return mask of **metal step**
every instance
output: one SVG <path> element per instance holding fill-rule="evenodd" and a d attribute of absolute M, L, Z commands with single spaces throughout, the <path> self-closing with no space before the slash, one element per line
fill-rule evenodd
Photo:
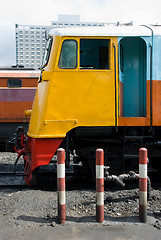
<path fill-rule="evenodd" d="M 135 139 L 133 140 L 138 139 L 143 139 L 145 137 L 141 136 L 124 136 L 124 139 L 133 139 L 131 140 Z"/>
<path fill-rule="evenodd" d="M 139 159 L 139 155 L 128 154 L 124 154 L 124 158 L 128 158 Z"/>

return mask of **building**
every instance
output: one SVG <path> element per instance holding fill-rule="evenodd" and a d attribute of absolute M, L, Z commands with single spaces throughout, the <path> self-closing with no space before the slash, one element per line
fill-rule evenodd
<path fill-rule="evenodd" d="M 16 65 L 22 65 L 26 67 L 32 67 L 36 69 L 40 67 L 41 65 L 43 54 L 45 49 L 46 41 L 45 36 L 45 32 L 48 27 L 46 26 L 36 26 L 24 25 L 20 25 L 16 24 L 15 26 L 16 34 Z"/>
<path fill-rule="evenodd" d="M 118 23 L 112 23 L 90 22 L 81 22 L 80 20 L 80 16 L 78 15 L 58 15 L 58 21 L 53 21 L 51 22 L 51 26 L 47 26 L 25 25 L 21 25 L 17 24 L 15 25 L 16 41 L 16 65 L 18 66 L 22 65 L 25 67 L 31 67 L 36 69 L 40 68 L 41 65 L 44 52 L 46 43 L 46 37 L 45 37 L 50 30 L 50 29 L 54 28 L 71 27 L 81 27 L 79 26 L 86 27 L 94 27 L 108 25 L 118 25 Z"/>
<path fill-rule="evenodd" d="M 51 26 L 52 28 L 69 27 L 77 27 L 84 26 L 82 27 L 93 26 L 104 26 L 105 23 L 95 22 L 80 22 L 80 16 L 78 15 L 58 15 L 58 21 L 53 21 L 51 22 Z"/>

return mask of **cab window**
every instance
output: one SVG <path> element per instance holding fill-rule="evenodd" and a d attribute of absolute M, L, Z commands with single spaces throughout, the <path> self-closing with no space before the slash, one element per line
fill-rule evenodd
<path fill-rule="evenodd" d="M 22 80 L 20 79 L 8 79 L 7 84 L 8 87 L 11 88 L 18 88 L 22 87 Z"/>
<path fill-rule="evenodd" d="M 80 68 L 83 69 L 109 69 L 109 46 L 110 40 L 108 39 L 81 39 L 80 42 Z"/>
<path fill-rule="evenodd" d="M 68 69 L 75 69 L 77 66 L 77 42 L 74 40 L 65 40 L 62 45 L 61 53 L 60 56 L 59 61 L 59 65 L 58 63 L 59 68 Z"/>
<path fill-rule="evenodd" d="M 50 37 L 47 42 L 46 45 L 46 47 L 43 60 L 41 69 L 43 69 L 47 64 L 48 63 L 51 50 L 53 38 Z"/>

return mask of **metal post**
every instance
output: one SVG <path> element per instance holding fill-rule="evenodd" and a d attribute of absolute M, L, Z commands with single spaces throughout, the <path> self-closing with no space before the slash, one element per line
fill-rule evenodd
<path fill-rule="evenodd" d="M 139 217 L 140 221 L 145 223 L 147 220 L 147 149 L 145 148 L 140 148 L 139 153 Z"/>
<path fill-rule="evenodd" d="M 104 150 L 102 149 L 97 149 L 96 152 L 96 218 L 97 222 L 102 223 L 104 220 Z"/>
<path fill-rule="evenodd" d="M 57 151 L 57 182 L 58 200 L 58 222 L 61 224 L 65 223 L 66 219 L 66 210 L 65 212 L 66 206 L 65 188 L 65 150 L 63 148 L 59 148 Z"/>

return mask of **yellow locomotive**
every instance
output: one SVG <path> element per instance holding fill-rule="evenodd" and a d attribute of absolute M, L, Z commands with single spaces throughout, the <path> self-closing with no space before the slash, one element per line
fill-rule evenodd
<path fill-rule="evenodd" d="M 147 147 L 149 151 L 149 157 L 154 166 L 160 167 L 161 165 L 158 160 L 161 154 L 159 146 L 161 142 L 161 116 L 160 112 L 161 94 L 161 63 L 159 53 L 159 48 L 161 51 L 161 37 L 159 33 L 159 27 L 139 26 L 140 27 L 124 26 L 114 26 L 110 27 L 91 27 L 55 29 L 50 32 L 48 40 L 36 94 L 33 105 L 28 132 L 26 137 L 20 148 L 19 155 L 23 154 L 25 163 L 25 181 L 30 184 L 34 170 L 40 166 L 49 164 L 57 149 L 60 145 L 66 148 L 66 162 L 70 163 L 69 154 L 75 153 L 75 163 L 82 162 L 82 167 L 79 171 L 89 174 L 94 174 L 95 162 L 95 151 L 99 146 L 105 150 L 105 165 L 110 165 L 110 172 L 116 174 L 136 169 L 138 165 L 138 151 L 141 146 Z"/>

